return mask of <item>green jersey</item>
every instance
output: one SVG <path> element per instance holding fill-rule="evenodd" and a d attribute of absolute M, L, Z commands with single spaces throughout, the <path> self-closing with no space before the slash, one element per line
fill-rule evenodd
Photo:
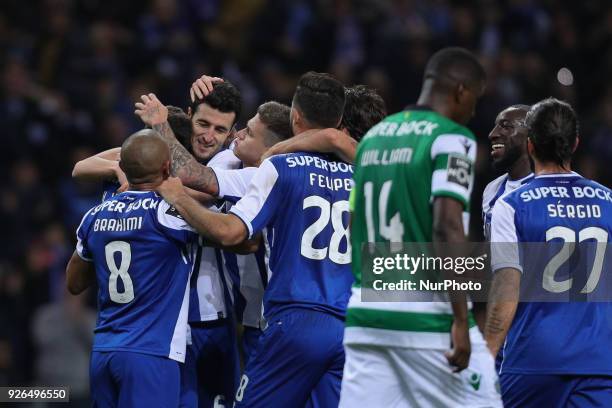
<path fill-rule="evenodd" d="M 374 127 L 365 135 L 358 148 L 355 164 L 354 178 L 355 184 L 351 194 L 352 224 L 351 228 L 352 262 L 355 281 L 347 315 L 346 342 L 410 347 L 449 348 L 452 313 L 449 302 L 362 302 L 361 297 L 361 282 L 362 248 L 364 243 L 406 242 L 432 242 L 432 205 L 435 197 L 444 196 L 455 198 L 462 203 L 467 214 L 473 183 L 473 168 L 477 150 L 475 138 L 470 130 L 433 111 L 418 107 L 388 117 Z"/>

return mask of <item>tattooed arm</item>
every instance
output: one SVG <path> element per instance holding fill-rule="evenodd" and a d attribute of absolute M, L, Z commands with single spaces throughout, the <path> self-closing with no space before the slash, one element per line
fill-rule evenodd
<path fill-rule="evenodd" d="M 487 345 L 493 356 L 496 356 L 504 341 L 514 318 L 517 308 L 521 274 L 517 269 L 511 268 L 504 268 L 497 271 L 494 276 L 490 292 L 489 301 L 487 307 L 487 316 L 485 326 L 485 338 Z"/>
<path fill-rule="evenodd" d="M 171 155 L 171 171 L 172 175 L 179 177 L 184 185 L 198 191 L 217 196 L 218 192 L 218 185 L 216 177 L 212 169 L 197 162 L 191 154 L 179 143 L 167 121 L 168 110 L 157 98 L 154 94 L 150 94 L 141 96 L 143 103 L 139 102 L 135 104 L 136 109 L 135 112 L 142 120 L 146 124 L 151 126 L 165 140 L 169 147 Z"/>

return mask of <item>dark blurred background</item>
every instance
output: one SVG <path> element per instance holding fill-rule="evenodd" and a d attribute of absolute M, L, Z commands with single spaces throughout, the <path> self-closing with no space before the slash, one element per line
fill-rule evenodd
<path fill-rule="evenodd" d="M 424 63 L 433 52 L 446 45 L 461 45 L 478 53 L 488 73 L 487 91 L 470 126 L 480 141 L 472 220 L 472 239 L 480 239 L 480 199 L 483 186 L 496 175 L 489 166 L 487 136 L 499 111 L 512 103 L 531 104 L 549 95 L 564 99 L 575 105 L 581 120 L 581 142 L 574 166 L 577 171 L 608 186 L 612 184 L 612 40 L 612 3 L 608 0 L 557 1 L 515 0 L 502 1 L 394 0 L 311 0 L 162 0 L 140 1 L 116 0 L 1 0 L 0 5 L 0 135 L 2 142 L 0 209 L 3 231 L 0 252 L 0 384 L 59 384 L 72 386 L 73 399 L 87 395 L 87 362 L 95 311 L 90 300 L 64 296 L 64 268 L 74 246 L 74 232 L 83 213 L 100 200 L 100 186 L 77 183 L 69 177 L 74 162 L 106 148 L 119 146 L 125 137 L 142 126 L 133 114 L 133 103 L 145 92 L 155 92 L 164 103 L 185 107 L 191 82 L 203 73 L 225 77 L 237 85 L 244 95 L 243 125 L 261 102 L 273 99 L 289 104 L 298 76 L 308 70 L 331 72 L 346 84 L 364 83 L 376 88 L 386 101 L 390 114 L 417 100 Z"/>

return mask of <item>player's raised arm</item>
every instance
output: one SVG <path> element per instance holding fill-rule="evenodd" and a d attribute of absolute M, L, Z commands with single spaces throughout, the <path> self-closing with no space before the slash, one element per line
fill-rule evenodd
<path fill-rule="evenodd" d="M 218 187 L 216 178 L 213 171 L 208 167 L 197 162 L 193 156 L 179 143 L 167 121 L 168 114 L 168 110 L 157 98 L 152 92 L 151 94 L 141 96 L 142 101 L 135 104 L 136 109 L 135 112 L 141 119 L 146 124 L 150 126 L 159 133 L 169 146 L 172 159 L 171 174 L 180 178 L 185 185 L 195 190 L 214 195 L 218 194 Z"/>
<path fill-rule="evenodd" d="M 157 190 L 164 198 L 167 201 L 174 206 L 189 224 L 208 240 L 221 244 L 223 246 L 232 246 L 238 244 L 247 238 L 248 232 L 244 223 L 236 216 L 229 214 L 216 213 L 205 208 L 187 194 L 179 178 L 170 178 L 160 185 Z"/>
<path fill-rule="evenodd" d="M 330 128 L 319 130 L 311 130 L 299 135 L 278 143 L 270 148 L 264 155 L 262 160 L 273 155 L 305 151 L 308 152 L 334 153 L 344 161 L 353 163 L 356 153 L 357 141 L 342 131 Z"/>
<path fill-rule="evenodd" d="M 79 180 L 88 181 L 100 181 L 112 179 L 117 179 L 121 185 L 127 182 L 125 175 L 118 165 L 119 160 L 120 148 L 116 147 L 99 153 L 95 155 L 79 161 L 75 165 L 72 172 L 72 177 Z"/>

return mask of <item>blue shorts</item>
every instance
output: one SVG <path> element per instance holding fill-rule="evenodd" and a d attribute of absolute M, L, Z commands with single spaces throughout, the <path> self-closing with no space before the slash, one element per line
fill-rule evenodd
<path fill-rule="evenodd" d="M 242 342 L 243 351 L 245 366 L 249 360 L 250 356 L 252 355 L 263 332 L 261 329 L 247 326 L 244 326 Z"/>
<path fill-rule="evenodd" d="M 181 390 L 180 407 L 191 407 L 209 408 L 216 407 L 223 403 L 227 408 L 232 406 L 234 393 L 238 384 L 240 373 L 240 364 L 234 324 L 232 319 L 222 319 L 214 321 L 190 324 L 192 344 L 187 346 L 187 351 L 185 364 L 181 366 Z"/>
<path fill-rule="evenodd" d="M 180 375 L 179 362 L 164 357 L 125 351 L 114 351 L 106 352 L 92 351 L 90 365 L 90 379 L 91 395 L 94 408 L 120 407 L 175 407 L 179 404 L 180 386 Z"/>
<path fill-rule="evenodd" d="M 501 374 L 500 383 L 504 407 L 509 408 L 515 407 L 526 408 L 532 407 L 537 408 L 551 408 L 574 407 L 579 408 L 612 407 L 612 377 L 604 376 L 551 375 Z"/>
<path fill-rule="evenodd" d="M 344 359 L 343 339 L 344 321 L 327 313 L 296 308 L 282 312 L 270 320 L 248 362 L 236 394 L 236 407 L 264 408 L 293 406 L 298 407 L 338 407 Z"/>

